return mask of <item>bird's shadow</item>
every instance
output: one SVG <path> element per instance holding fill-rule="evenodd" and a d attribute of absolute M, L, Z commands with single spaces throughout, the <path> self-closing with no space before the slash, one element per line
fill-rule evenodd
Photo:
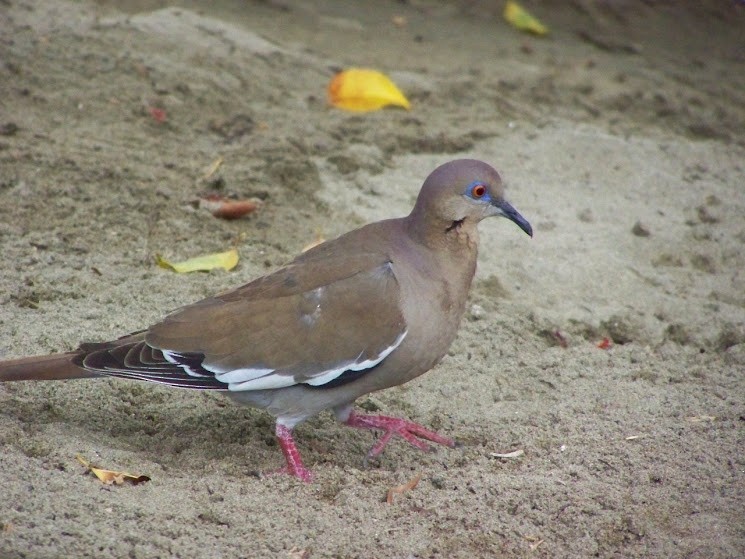
<path fill-rule="evenodd" d="M 2 387 L 6 392 L 0 413 L 17 420 L 28 437 L 43 437 L 48 425 L 62 426 L 65 432 L 76 440 L 76 445 L 102 449 L 108 448 L 141 454 L 144 459 L 170 469 L 202 471 L 217 467 L 222 471 L 239 475 L 253 474 L 274 469 L 284 462 L 274 434 L 274 419 L 264 411 L 239 405 L 220 393 L 182 390 L 146 383 L 115 379 L 95 380 L 45 383 L 26 383 Z M 412 451 L 406 441 L 396 440 L 388 445 L 384 454 L 368 462 L 364 456 L 380 434 L 345 427 L 335 421 L 330 414 L 321 414 L 296 428 L 296 443 L 308 467 L 331 462 L 335 467 L 365 470 L 396 470 L 398 464 L 407 462 Z M 417 461 L 436 459 L 422 457 L 415 450 Z"/>
<path fill-rule="evenodd" d="M 275 464 L 281 457 L 268 455 L 277 453 L 273 419 L 262 411 L 237 405 L 220 394 L 173 389 L 145 383 L 113 379 L 99 379 L 59 383 L 22 383 L 1 387 L 5 392 L 0 413 L 17 421 L 27 437 L 43 437 L 49 426 L 62 427 L 65 433 L 76 439 L 78 444 L 89 444 L 97 448 L 112 448 L 142 454 L 148 459 L 168 467 L 204 467 L 208 462 L 226 460 L 247 465 L 255 463 L 257 468 L 264 466 L 262 458 L 265 453 L 267 463 Z"/>

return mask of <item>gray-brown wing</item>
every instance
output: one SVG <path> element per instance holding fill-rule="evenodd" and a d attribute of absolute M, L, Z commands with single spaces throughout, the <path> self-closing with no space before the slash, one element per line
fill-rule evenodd
<path fill-rule="evenodd" d="M 146 334 L 146 344 L 162 351 L 165 358 L 197 376 L 203 373 L 214 374 L 215 379 L 228 385 L 230 390 L 255 390 L 279 388 L 301 383 L 322 385 L 334 380 L 345 371 L 361 371 L 375 366 L 397 348 L 407 334 L 406 325 L 401 311 L 399 287 L 391 263 L 378 255 L 355 255 L 355 257 L 312 259 L 296 263 L 238 289 L 181 309 L 154 326 Z M 202 373 L 192 365 L 200 357 Z"/>

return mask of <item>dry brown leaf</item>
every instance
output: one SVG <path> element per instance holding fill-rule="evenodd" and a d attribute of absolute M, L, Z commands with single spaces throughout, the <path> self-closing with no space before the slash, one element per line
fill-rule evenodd
<path fill-rule="evenodd" d="M 686 420 L 690 422 L 711 422 L 717 420 L 716 416 L 704 415 L 700 415 L 698 416 L 694 416 L 686 417 Z"/>
<path fill-rule="evenodd" d="M 415 488 L 419 482 L 421 478 L 421 474 L 417 474 L 413 479 L 406 483 L 392 488 L 387 491 L 386 501 L 389 505 L 393 503 L 394 495 L 397 494 L 402 494 Z"/>
<path fill-rule="evenodd" d="M 208 210 L 215 217 L 231 220 L 240 218 L 261 208 L 263 201 L 257 198 L 252 198 L 244 200 L 235 200 L 223 197 L 219 195 L 212 194 L 204 197 L 199 200 L 199 207 Z"/>
<path fill-rule="evenodd" d="M 541 545 L 546 541 L 538 536 L 532 535 L 524 535 L 524 539 L 531 543 L 529 545 L 530 551 L 534 551 Z"/>
<path fill-rule="evenodd" d="M 611 340 L 607 337 L 605 337 L 595 345 L 600 349 L 607 350 L 611 348 L 613 344 L 612 344 Z"/>
<path fill-rule="evenodd" d="M 288 559 L 308 559 L 310 556 L 310 549 L 300 548 L 293 546 L 289 551 L 288 549 L 287 555 Z"/>
<path fill-rule="evenodd" d="M 145 482 L 150 481 L 150 477 L 143 475 L 135 475 L 124 472 L 106 470 L 92 466 L 89 462 L 80 455 L 76 455 L 76 459 L 89 471 L 93 473 L 101 482 L 107 485 L 121 485 L 125 483 L 129 483 L 135 485 Z"/>
<path fill-rule="evenodd" d="M 519 449 L 514 451 L 506 453 L 490 453 L 491 458 L 492 457 L 506 459 L 510 459 L 519 457 L 524 455 L 524 450 Z"/>

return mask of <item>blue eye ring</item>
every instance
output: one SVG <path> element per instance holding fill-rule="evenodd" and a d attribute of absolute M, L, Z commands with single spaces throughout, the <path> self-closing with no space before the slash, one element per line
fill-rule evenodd
<path fill-rule="evenodd" d="M 467 186 L 467 195 L 472 198 L 477 200 L 485 198 L 488 194 L 488 190 L 485 184 L 481 181 L 475 181 Z"/>

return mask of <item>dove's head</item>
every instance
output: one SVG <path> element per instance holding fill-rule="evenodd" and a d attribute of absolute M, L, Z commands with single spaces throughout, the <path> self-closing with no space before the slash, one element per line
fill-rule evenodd
<path fill-rule="evenodd" d="M 510 204 L 504 199 L 504 190 L 501 178 L 495 169 L 482 161 L 470 159 L 461 159 L 448 162 L 435 169 L 425 180 L 409 219 L 429 228 L 438 227 L 446 231 L 452 230 L 464 224 L 474 225 L 486 217 L 497 216 L 506 217 L 520 227 L 528 235 L 532 236 L 532 228 L 528 221 Z"/>

